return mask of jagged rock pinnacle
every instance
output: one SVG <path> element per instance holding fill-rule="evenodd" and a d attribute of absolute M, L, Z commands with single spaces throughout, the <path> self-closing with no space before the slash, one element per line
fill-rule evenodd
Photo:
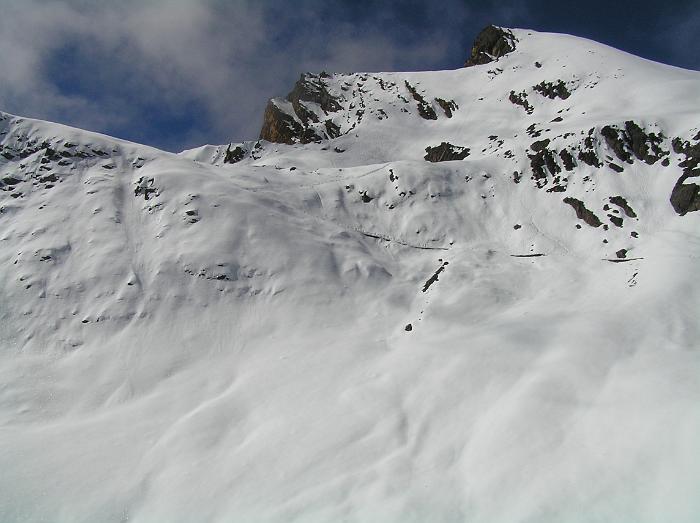
<path fill-rule="evenodd" d="M 464 64 L 467 67 L 489 63 L 515 50 L 515 45 L 517 40 L 511 31 L 493 25 L 489 25 L 482 30 L 477 36 L 473 45 L 470 56 Z"/>

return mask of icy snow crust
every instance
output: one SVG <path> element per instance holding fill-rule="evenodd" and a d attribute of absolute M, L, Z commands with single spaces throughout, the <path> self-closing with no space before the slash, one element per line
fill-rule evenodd
<path fill-rule="evenodd" d="M 0 196 L 0 521 L 105 522 L 696 522 L 700 516 L 700 359 L 699 212 L 677 215 L 668 198 L 682 170 L 669 138 L 692 139 L 700 124 L 700 74 L 654 63 L 575 37 L 516 30 L 517 50 L 494 63 L 455 71 L 335 75 L 326 80 L 332 93 L 345 97 L 342 111 L 329 114 L 344 135 L 304 146 L 246 142 L 247 158 L 233 165 L 222 163 L 226 146 L 209 146 L 177 155 L 50 123 L 0 114 L 1 140 L 0 179 L 12 178 Z M 670 165 L 622 164 L 603 141 L 595 141 L 602 168 L 580 163 L 567 176 L 565 192 L 547 192 L 531 180 L 530 144 L 549 137 L 551 150 L 578 146 L 590 131 L 632 119 L 647 131 L 663 132 Z M 425 162 L 425 148 L 445 141 L 471 150 L 465 161 Z M 578 219 L 564 197 L 578 198 L 609 227 L 592 227 Z M 564 80 L 572 96 L 550 99 L 533 91 L 534 84 Z M 406 80 L 431 103 L 439 119 L 424 120 L 405 86 Z M 508 101 L 509 91 L 526 92 L 533 114 Z M 609 202 L 619 194 L 634 208 L 636 219 Z M 433 100 L 437 97 L 458 104 L 451 119 Z M 606 156 L 625 168 L 621 174 L 608 167 Z M 612 263 L 620 249 L 628 249 L 624 262 Z M 534 138 L 525 130 L 534 123 L 542 134 Z M 608 212 L 623 219 L 622 228 L 610 222 Z"/>

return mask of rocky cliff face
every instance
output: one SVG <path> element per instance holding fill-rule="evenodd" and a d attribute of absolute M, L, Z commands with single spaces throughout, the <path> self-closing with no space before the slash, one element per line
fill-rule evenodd
<path fill-rule="evenodd" d="M 260 134 L 260 139 L 275 143 L 283 143 L 287 144 L 302 143 L 302 144 L 320 140 L 320 137 L 316 135 L 313 131 L 301 123 L 294 113 L 287 112 L 282 108 L 279 100 L 271 100 L 266 107 L 263 119 L 263 125 Z"/>
<path fill-rule="evenodd" d="M 270 142 L 291 144 L 296 143 L 304 144 L 337 137 L 339 131 L 337 127 L 329 117 L 329 113 L 334 113 L 342 109 L 338 99 L 329 93 L 326 85 L 330 75 L 323 73 L 316 75 L 304 73 L 296 83 L 292 91 L 283 99 L 276 98 L 269 101 L 265 111 L 262 127 L 259 138 Z"/>
<path fill-rule="evenodd" d="M 477 36 L 472 47 L 470 55 L 464 65 L 467 67 L 487 64 L 515 50 L 517 40 L 512 31 L 492 25 L 488 25 Z"/>

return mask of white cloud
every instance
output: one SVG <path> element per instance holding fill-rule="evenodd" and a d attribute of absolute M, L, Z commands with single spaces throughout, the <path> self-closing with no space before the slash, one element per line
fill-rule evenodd
<path fill-rule="evenodd" d="M 147 126 L 148 112 L 183 112 L 191 103 L 204 109 L 190 135 L 168 137 L 164 128 L 162 143 L 173 147 L 196 145 L 202 141 L 225 141 L 228 137 L 255 138 L 266 99 L 290 91 L 293 82 L 303 70 L 389 70 L 408 65 L 415 67 L 439 60 L 455 42 L 450 40 L 451 29 L 436 34 L 408 35 L 403 40 L 395 38 L 397 29 L 387 26 L 386 15 L 362 24 L 363 35 L 347 23 L 328 28 L 313 9 L 295 9 L 292 3 L 283 10 L 273 10 L 270 4 L 242 0 L 234 2 L 144 1 L 99 2 L 80 0 L 3 2 L 0 20 L 0 72 L 0 109 L 107 132 Z M 98 96 L 86 89 L 72 89 L 51 75 L 62 68 L 68 68 L 67 81 L 98 86 Z M 455 24 L 460 16 L 455 16 L 444 23 Z M 64 58 L 65 64 L 50 63 Z"/>

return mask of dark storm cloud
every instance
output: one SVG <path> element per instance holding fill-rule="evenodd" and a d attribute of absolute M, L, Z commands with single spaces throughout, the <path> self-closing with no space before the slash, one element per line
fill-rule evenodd
<path fill-rule="evenodd" d="M 640 1 L 629 5 L 637 18 L 630 20 L 622 2 L 606 3 L 606 10 L 596 13 L 591 1 L 560 16 L 561 2 L 534 1 L 457 1 L 431 2 L 412 0 L 398 2 L 371 0 L 343 1 L 176 1 L 0 0 L 2 12 L 0 19 L 0 109 L 29 116 L 50 119 L 176 150 L 201 144 L 256 138 L 266 99 L 288 92 L 301 71 L 362 71 L 439 69 L 458 67 L 463 62 L 475 33 L 487 23 L 577 34 L 599 40 L 651 58 L 686 66 L 697 66 L 697 57 L 689 52 L 700 22 L 676 9 L 669 15 L 650 17 L 646 28 L 640 22 Z M 648 27 L 657 27 L 652 36 Z"/>

